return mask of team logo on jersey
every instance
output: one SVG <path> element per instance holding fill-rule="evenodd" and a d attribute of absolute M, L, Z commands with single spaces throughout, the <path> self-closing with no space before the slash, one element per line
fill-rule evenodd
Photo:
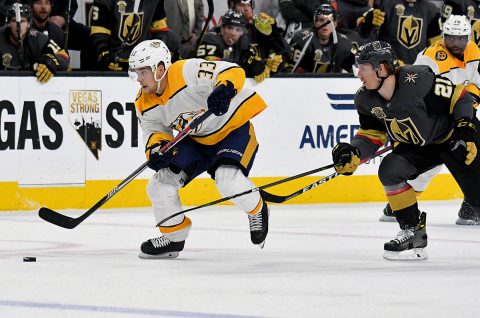
<path fill-rule="evenodd" d="M 418 73 L 407 73 L 405 77 L 404 83 L 408 83 L 409 84 L 411 83 L 416 84 L 416 81 L 414 80 L 418 79 Z"/>
<path fill-rule="evenodd" d="M 397 141 L 411 144 L 419 146 L 423 146 L 426 142 L 419 132 L 416 126 L 413 122 L 409 116 L 408 118 L 401 120 L 397 120 L 396 118 L 390 119 L 385 119 L 386 126 L 388 133 L 391 137 Z"/>
<path fill-rule="evenodd" d="M 120 24 L 118 37 L 127 45 L 133 45 L 139 40 L 142 35 L 143 31 L 143 27 L 144 13 L 143 12 L 139 13 L 127 13 L 121 14 Z"/>
<path fill-rule="evenodd" d="M 6 69 L 10 67 L 13 55 L 9 53 L 4 53 L 2 56 L 2 63 L 5 68 Z"/>
<path fill-rule="evenodd" d="M 169 125 L 170 128 L 179 131 L 183 131 L 193 119 L 205 112 L 205 111 L 206 110 L 202 109 L 200 110 L 182 113 L 178 115 L 176 119 Z M 193 132 L 197 132 L 201 129 L 202 125 L 201 124 L 195 128 L 196 129 L 191 131 Z"/>
<path fill-rule="evenodd" d="M 423 19 L 411 16 L 400 16 L 399 19 L 397 31 L 397 39 L 400 43 L 402 45 L 408 49 L 410 49 L 418 45 L 421 41 L 422 32 L 423 24 Z"/>
<path fill-rule="evenodd" d="M 439 61 L 443 61 L 447 59 L 448 56 L 446 52 L 442 50 L 436 52 L 435 59 Z"/>
<path fill-rule="evenodd" d="M 371 113 L 377 117 L 377 118 L 382 119 L 386 117 L 386 115 L 381 107 L 373 107 L 371 111 Z"/>
<path fill-rule="evenodd" d="M 69 121 L 85 143 L 87 147 L 97 160 L 99 159 L 98 151 L 101 150 L 102 122 L 101 116 L 102 112 L 102 108 L 101 103 L 102 99 L 101 95 L 101 91 L 89 90 L 83 90 L 79 91 L 73 90 L 69 94 Z"/>
<path fill-rule="evenodd" d="M 404 15 L 405 10 L 405 6 L 401 4 L 399 4 L 395 6 L 395 10 L 397 15 L 400 16 Z"/>
<path fill-rule="evenodd" d="M 118 1 L 117 4 L 118 8 L 118 12 L 121 13 L 121 14 L 126 12 L 126 9 L 127 5 L 126 1 L 120 0 L 122 1 Z"/>
<path fill-rule="evenodd" d="M 472 39 L 476 44 L 478 47 L 480 44 L 480 20 L 477 20 L 472 26 Z"/>

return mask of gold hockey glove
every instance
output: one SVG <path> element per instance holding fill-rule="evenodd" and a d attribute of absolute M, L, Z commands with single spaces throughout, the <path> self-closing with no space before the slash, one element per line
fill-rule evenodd
<path fill-rule="evenodd" d="M 270 35 L 272 32 L 272 26 L 275 22 L 275 20 L 267 14 L 265 13 L 261 13 L 257 16 L 255 16 L 254 21 L 255 28 L 260 32 L 265 35 Z"/>
<path fill-rule="evenodd" d="M 116 61 L 115 54 L 109 51 L 105 51 L 99 54 L 98 60 L 100 67 L 101 71 L 113 71 L 118 72 L 122 71 L 122 68 L 120 64 Z"/>
<path fill-rule="evenodd" d="M 475 125 L 470 119 L 466 118 L 462 118 L 457 121 L 455 125 L 454 130 L 450 144 L 450 148 L 452 152 L 460 153 L 465 159 L 465 164 L 470 165 L 475 159 L 477 155 L 477 146 L 478 140 L 476 140 L 477 136 L 477 130 Z"/>
<path fill-rule="evenodd" d="M 254 78 L 257 83 L 261 83 L 263 81 L 267 78 L 270 77 L 270 68 L 267 66 L 265 66 L 265 68 L 263 72 L 255 76 L 254 77 Z"/>
<path fill-rule="evenodd" d="M 57 69 L 60 64 L 57 58 L 52 54 L 44 54 L 39 58 L 38 62 L 34 64 L 35 75 L 40 83 L 44 84 L 48 82 L 56 73 Z"/>
<path fill-rule="evenodd" d="M 360 153 L 359 149 L 347 143 L 339 143 L 333 148 L 332 153 L 333 161 L 335 165 L 335 170 L 339 173 L 347 176 L 352 175 L 360 164 Z"/>
<path fill-rule="evenodd" d="M 283 61 L 283 59 L 282 55 L 278 55 L 278 54 L 273 53 L 269 55 L 269 57 L 266 62 L 266 66 L 270 68 L 271 72 L 277 72 L 279 67 Z"/>
<path fill-rule="evenodd" d="M 374 9 L 373 14 L 372 26 L 379 27 L 384 23 L 385 17 L 385 12 L 382 11 L 378 9 Z"/>

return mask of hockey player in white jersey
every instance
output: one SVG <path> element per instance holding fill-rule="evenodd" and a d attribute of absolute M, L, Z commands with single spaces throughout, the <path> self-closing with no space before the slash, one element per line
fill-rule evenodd
<path fill-rule="evenodd" d="M 442 38 L 418 54 L 415 65 L 428 65 L 434 73 L 447 78 L 455 84 L 467 84 L 467 90 L 475 99 L 474 107 L 477 108 L 480 94 L 480 75 L 479 71 L 480 61 L 480 50 L 471 38 L 471 26 L 467 17 L 462 15 L 450 15 L 444 23 L 443 28 Z M 465 199 L 458 213 L 457 225 L 480 225 L 480 211 L 476 211 Z M 415 190 L 419 194 L 424 191 L 434 176 L 442 170 L 442 165 L 434 168 L 420 175 L 415 179 L 408 182 Z M 396 221 L 391 208 L 388 204 L 384 209 L 383 214 L 380 218 L 380 221 Z"/>
<path fill-rule="evenodd" d="M 255 187 L 247 176 L 252 166 L 258 147 L 253 126 L 249 120 L 265 109 L 266 105 L 262 98 L 254 91 L 243 88 L 245 77 L 244 70 L 236 64 L 222 61 L 206 61 L 202 59 L 181 60 L 171 64 L 170 52 L 161 40 L 149 40 L 136 45 L 129 58 L 129 76 L 140 83 L 141 87 L 135 102 L 137 114 L 144 134 L 145 148 L 149 167 L 156 171 L 147 185 L 147 193 L 152 203 L 157 224 L 182 208 L 177 190 L 189 183 L 193 178 L 206 171 L 215 181 L 216 186 L 222 196 L 229 196 Z M 159 227 L 162 236 L 148 240 L 141 245 L 140 258 L 174 258 L 183 250 L 192 222 L 188 217 L 182 214 L 167 221 Z M 236 205 L 248 215 L 252 243 L 263 247 L 268 231 L 269 210 L 259 193 L 255 192 L 232 200 Z M 172 151 L 160 155 L 159 148 L 173 138 L 173 130 L 181 131 L 195 118 L 203 113 L 208 109 L 214 114 L 208 118 L 188 136 L 181 140 Z"/>

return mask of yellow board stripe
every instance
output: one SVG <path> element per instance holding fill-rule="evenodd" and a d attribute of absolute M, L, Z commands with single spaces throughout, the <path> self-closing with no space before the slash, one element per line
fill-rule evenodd
<path fill-rule="evenodd" d="M 100 180 L 98 181 L 87 181 L 84 186 L 74 187 L 24 188 L 19 188 L 17 182 L 6 182 L 0 183 L 0 210 L 38 210 L 42 205 L 54 209 L 88 209 L 120 183 L 121 180 Z M 359 202 L 387 202 L 386 196 L 377 176 L 355 176 L 338 177 L 282 204 L 350 203 Z M 151 203 L 146 194 L 147 179 L 135 179 L 105 204 L 102 208 L 137 207 L 151 207 Z M 220 199 L 214 183 L 210 178 L 196 178 L 180 191 L 182 205 L 194 206 L 215 200 Z M 462 199 L 463 195 L 460 189 L 451 175 L 447 174 L 442 174 L 435 177 L 425 192 L 420 196 L 419 200 L 439 200 Z M 310 184 L 319 180 L 322 176 L 311 176 L 291 181 L 268 189 L 269 192 L 280 195 L 287 195 Z M 252 181 L 258 186 L 280 180 L 285 177 L 252 177 Z"/>

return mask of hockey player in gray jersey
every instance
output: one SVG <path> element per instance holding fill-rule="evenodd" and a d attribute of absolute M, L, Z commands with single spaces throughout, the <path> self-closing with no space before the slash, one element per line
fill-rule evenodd
<path fill-rule="evenodd" d="M 355 103 L 359 116 L 360 128 L 351 143 L 338 143 L 332 151 L 333 160 L 339 173 L 349 175 L 355 171 L 362 159 L 370 157 L 376 150 L 386 142 L 387 135 L 399 144 L 382 160 L 378 174 L 391 207 L 394 212 L 401 229 L 395 238 L 384 244 L 384 257 L 389 260 L 406 259 L 426 259 L 427 255 L 425 249 L 427 245 L 426 214 L 419 210 L 415 193 L 408 181 L 433 167 L 443 163 L 449 170 L 462 190 L 467 200 L 476 208 L 480 208 L 480 160 L 476 158 L 479 141 L 473 117 L 473 98 L 465 89 L 463 85 L 453 85 L 451 81 L 434 74 L 428 66 L 420 65 L 398 67 L 391 47 L 387 42 L 375 41 L 362 46 L 356 56 L 355 75 L 361 79 L 363 86 L 356 92 Z"/>
<path fill-rule="evenodd" d="M 290 44 L 292 52 L 290 62 L 293 68 L 291 71 L 301 73 L 306 72 L 317 73 L 340 72 L 351 72 L 351 66 L 354 61 L 354 55 L 358 47 L 350 40 L 345 36 L 335 31 L 337 19 L 337 12 L 331 4 L 322 4 L 315 10 L 313 30 L 301 30 L 294 35 Z"/>

